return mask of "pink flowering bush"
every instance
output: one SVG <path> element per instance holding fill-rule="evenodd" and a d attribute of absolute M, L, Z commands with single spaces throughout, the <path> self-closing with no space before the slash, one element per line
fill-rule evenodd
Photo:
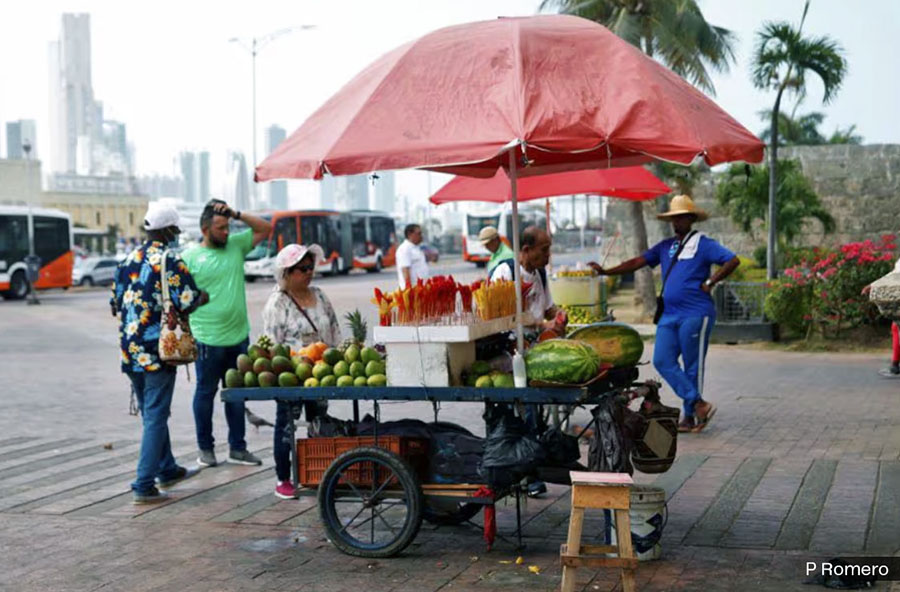
<path fill-rule="evenodd" d="M 808 337 L 815 329 L 827 337 L 839 337 L 843 329 L 857 327 L 878 317 L 877 311 L 861 293 L 863 288 L 893 269 L 897 246 L 895 235 L 885 235 L 877 242 L 870 240 L 845 244 L 836 249 L 813 249 L 800 252 L 799 262 L 784 270 L 783 278 L 771 283 L 765 303 L 765 311 L 768 317 L 791 331 L 802 333 Z"/>

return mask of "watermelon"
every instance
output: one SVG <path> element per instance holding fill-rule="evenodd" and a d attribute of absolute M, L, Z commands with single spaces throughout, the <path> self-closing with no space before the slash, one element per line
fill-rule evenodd
<path fill-rule="evenodd" d="M 598 374 L 600 367 L 600 360 L 590 345 L 580 341 L 568 339 L 553 339 L 536 344 L 525 353 L 526 372 L 528 380 L 537 380 L 573 384 L 585 382 L 593 378 Z"/>
<path fill-rule="evenodd" d="M 599 356 L 601 362 L 611 364 L 615 367 L 622 367 L 633 366 L 640 361 L 644 348 L 644 343 L 639 333 L 632 327 L 623 323 L 607 322 L 593 324 L 577 329 L 568 335 L 568 339 L 575 339 L 589 344 Z"/>

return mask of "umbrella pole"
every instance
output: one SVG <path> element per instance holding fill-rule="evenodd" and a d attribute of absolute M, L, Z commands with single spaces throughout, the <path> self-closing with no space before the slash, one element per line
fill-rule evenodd
<path fill-rule="evenodd" d="M 516 310 L 516 317 L 517 351 L 520 355 L 524 355 L 524 341 L 522 315 L 523 306 L 521 285 L 522 287 L 521 269 L 519 265 L 520 248 L 519 223 L 517 196 L 517 180 L 516 145 L 509 150 L 509 174 L 511 190 L 513 249 L 515 259 L 514 268 L 520 268 L 515 274 L 514 282 L 515 286 Z"/>

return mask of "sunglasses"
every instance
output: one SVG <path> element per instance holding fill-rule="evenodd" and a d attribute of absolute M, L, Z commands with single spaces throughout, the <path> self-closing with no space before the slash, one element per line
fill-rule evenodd
<path fill-rule="evenodd" d="M 315 264 L 307 264 L 305 265 L 298 265 L 291 268 L 292 271 L 299 271 L 302 273 L 307 273 L 315 269 Z"/>

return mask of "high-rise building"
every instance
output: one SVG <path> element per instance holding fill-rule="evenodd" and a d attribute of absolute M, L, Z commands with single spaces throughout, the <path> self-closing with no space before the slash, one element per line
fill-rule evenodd
<path fill-rule="evenodd" d="M 341 176 L 335 178 L 334 207 L 340 211 L 346 211 L 358 209 L 369 209 L 369 180 L 368 175 L 361 175 Z"/>
<path fill-rule="evenodd" d="M 210 197 L 209 156 L 209 152 L 205 151 L 198 152 L 184 151 L 179 154 L 178 161 L 179 167 L 184 183 L 184 192 L 182 196 L 187 203 L 205 203 Z"/>
<path fill-rule="evenodd" d="M 325 175 L 320 182 L 319 186 L 320 192 L 320 207 L 323 209 L 334 209 L 336 205 L 335 195 L 336 191 L 336 178 L 330 175 Z"/>
<path fill-rule="evenodd" d="M 283 180 L 275 180 L 267 183 L 268 195 L 268 202 L 270 207 L 277 210 L 283 210 L 288 208 L 288 191 L 287 182 Z M 286 133 L 285 129 L 273 124 L 265 130 L 265 139 L 266 155 L 271 154 L 286 137 Z"/>
<path fill-rule="evenodd" d="M 184 198 L 186 202 L 190 203 L 199 201 L 197 191 L 198 185 L 197 180 L 195 156 L 194 152 L 182 152 L 179 156 L 179 160 L 182 178 L 184 179 Z"/>
<path fill-rule="evenodd" d="M 12 160 L 25 159 L 26 155 L 23 149 L 24 143 L 28 142 L 31 147 L 30 154 L 30 158 L 37 159 L 36 134 L 36 125 L 34 120 L 17 120 L 19 121 L 7 122 L 6 126 L 7 158 Z"/>
<path fill-rule="evenodd" d="M 226 169 L 227 170 L 225 184 L 223 191 L 223 197 L 231 206 L 239 210 L 248 210 L 252 209 L 254 204 L 251 204 L 249 181 L 247 170 L 246 158 L 242 152 L 236 151 L 232 151 L 228 153 Z"/>
<path fill-rule="evenodd" d="M 378 178 L 374 180 L 375 198 L 375 202 L 374 209 L 390 213 L 394 211 L 395 207 L 395 179 L 393 170 L 385 172 L 379 172 L 376 174 Z"/>
<path fill-rule="evenodd" d="M 198 167 L 197 176 L 198 187 L 197 189 L 199 202 L 205 204 L 210 198 L 209 158 L 209 152 L 203 151 L 198 154 L 197 163 Z"/>
<path fill-rule="evenodd" d="M 92 89 L 91 62 L 90 16 L 86 14 L 63 14 L 60 40 L 50 43 L 50 74 L 51 168 L 57 172 L 76 172 L 78 168 L 78 154 L 92 154 L 91 143 L 102 137 L 102 107 L 95 102 Z"/>

